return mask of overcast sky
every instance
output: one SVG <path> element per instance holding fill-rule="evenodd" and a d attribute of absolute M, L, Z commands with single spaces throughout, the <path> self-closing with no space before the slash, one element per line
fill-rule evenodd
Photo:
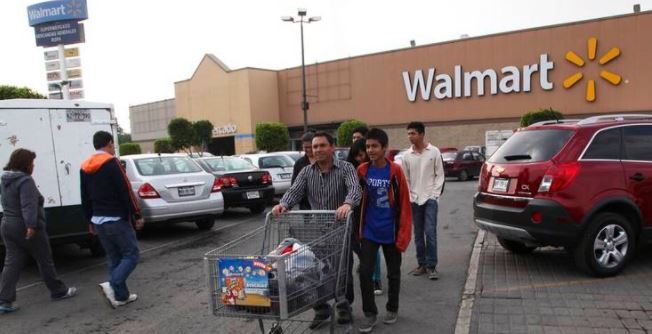
<path fill-rule="evenodd" d="M 413 38 L 418 45 L 457 39 L 463 34 L 478 36 L 494 33 L 630 13 L 634 4 L 639 3 L 643 10 L 652 10 L 652 0 L 548 0 L 544 1 L 512 0 L 440 1 L 330 0 L 309 1 L 291 0 L 230 1 L 198 0 L 169 1 L 153 0 L 87 0 L 89 19 L 85 21 L 86 43 L 81 46 L 82 66 L 86 101 L 114 103 L 120 126 L 129 129 L 128 106 L 174 97 L 174 82 L 189 78 L 205 53 L 212 53 L 232 69 L 251 67 L 281 69 L 300 65 L 300 44 L 299 25 L 280 21 L 280 16 L 296 14 L 298 8 L 307 8 L 309 16 L 322 16 L 322 21 L 305 26 L 306 64 L 406 47 Z M 23 0 L 3 0 L 0 12 L 0 28 L 5 42 L 0 53 L 0 84 L 27 86 L 47 95 L 46 75 L 42 48 L 35 46 L 34 30 L 28 24 L 26 6 L 43 1 Z"/>

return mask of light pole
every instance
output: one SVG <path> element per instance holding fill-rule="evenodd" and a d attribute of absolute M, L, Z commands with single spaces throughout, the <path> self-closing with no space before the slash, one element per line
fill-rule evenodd
<path fill-rule="evenodd" d="M 298 18 L 296 19 L 291 16 L 285 16 L 281 17 L 282 21 L 287 22 L 300 24 L 301 40 L 301 50 L 302 72 L 302 101 L 301 106 L 303 111 L 304 129 L 305 134 L 308 130 L 307 112 L 309 108 L 309 104 L 307 100 L 306 87 L 305 65 L 304 52 L 304 46 L 303 23 L 309 23 L 316 22 L 321 20 L 321 16 L 317 16 L 311 17 L 306 19 L 307 11 L 306 9 L 298 9 Z"/>

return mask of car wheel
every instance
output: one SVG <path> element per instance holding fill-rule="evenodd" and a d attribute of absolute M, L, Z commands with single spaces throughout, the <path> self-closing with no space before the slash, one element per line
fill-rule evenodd
<path fill-rule="evenodd" d="M 93 257 L 102 257 L 106 255 L 105 251 L 98 237 L 94 235 L 91 239 L 88 244 L 90 252 Z"/>
<path fill-rule="evenodd" d="M 257 205 L 249 207 L 250 211 L 254 214 L 258 214 L 263 213 L 266 207 L 264 204 L 260 204 L 258 205 Z"/>
<path fill-rule="evenodd" d="M 209 230 L 214 226 L 215 222 L 215 218 L 214 217 L 210 217 L 212 218 L 209 218 L 198 220 L 195 222 L 199 230 Z"/>
<path fill-rule="evenodd" d="M 518 254 L 528 254 L 534 251 L 537 247 L 528 246 L 523 243 L 518 241 L 510 240 L 499 237 L 497 237 L 499 244 L 505 249 L 513 253 Z"/>
<path fill-rule="evenodd" d="M 459 181 L 467 181 L 469 179 L 469 175 L 467 171 L 466 170 L 462 170 L 459 175 L 458 178 Z"/>
<path fill-rule="evenodd" d="M 592 275 L 600 277 L 606 277 L 616 275 L 623 269 L 634 252 L 636 237 L 629 221 L 621 215 L 614 213 L 600 213 L 593 219 L 582 237 L 574 255 L 577 266 L 584 271 Z"/>

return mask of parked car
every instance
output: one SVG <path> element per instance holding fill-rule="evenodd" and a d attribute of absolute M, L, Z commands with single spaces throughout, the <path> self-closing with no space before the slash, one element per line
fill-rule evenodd
<path fill-rule="evenodd" d="M 346 160 L 348 156 L 350 148 L 348 147 L 336 147 L 334 153 L 333 153 L 336 159 L 342 160 Z"/>
<path fill-rule="evenodd" d="M 529 253 L 539 246 L 551 245 L 565 247 L 573 256 L 578 267 L 595 276 L 610 276 L 619 273 L 632 257 L 637 245 L 651 241 L 652 221 L 652 115 L 618 115 L 592 117 L 573 124 L 538 124 L 517 131 L 495 152 L 484 166 L 480 178 L 479 190 L 474 199 L 474 220 L 479 227 L 495 234 L 503 247 L 515 253 Z"/>
<path fill-rule="evenodd" d="M 304 152 L 296 151 L 280 151 L 278 152 L 274 152 L 277 153 L 284 154 L 288 156 L 294 160 L 295 162 L 301 158 L 304 154 Z"/>
<path fill-rule="evenodd" d="M 214 225 L 215 217 L 224 211 L 224 202 L 220 184 L 214 176 L 204 170 L 186 154 L 139 154 L 120 157 L 135 194 L 139 201 L 146 224 L 165 222 L 194 221 L 199 229 L 209 229 Z"/>
<path fill-rule="evenodd" d="M 450 151 L 442 153 L 443 165 L 446 177 L 457 177 L 461 182 L 479 176 L 483 164 L 485 160 L 484 156 L 477 152 L 476 151 L 464 151 Z"/>
<path fill-rule="evenodd" d="M 408 150 L 409 149 L 401 149 L 394 157 L 394 162 L 399 165 L 403 164 L 402 163 L 402 159 L 404 155 Z"/>
<path fill-rule="evenodd" d="M 282 195 L 289 189 L 295 161 L 286 155 L 281 153 L 260 153 L 256 154 L 248 154 L 239 156 L 252 164 L 257 168 L 269 172 L 272 177 L 273 184 L 275 191 L 275 195 Z"/>
<path fill-rule="evenodd" d="M 252 213 L 262 213 L 267 205 L 273 200 L 274 192 L 274 188 L 272 184 L 272 178 L 269 172 L 258 169 L 249 162 L 239 157 L 208 157 L 206 158 L 200 158 L 196 160 L 202 168 L 216 177 L 218 183 L 224 199 L 224 209 L 231 207 L 246 207 L 250 209 Z"/>
<path fill-rule="evenodd" d="M 484 146 L 472 145 L 470 146 L 465 146 L 463 150 L 466 151 L 472 151 L 477 152 L 483 155 L 485 155 L 486 151 L 486 147 Z"/>

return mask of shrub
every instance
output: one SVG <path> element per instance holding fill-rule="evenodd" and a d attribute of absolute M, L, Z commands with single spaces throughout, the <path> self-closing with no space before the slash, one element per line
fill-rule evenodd
<path fill-rule="evenodd" d="M 119 149 L 120 155 L 123 156 L 138 154 L 142 153 L 140 145 L 136 143 L 123 143 L 125 144 L 120 144 Z"/>
<path fill-rule="evenodd" d="M 528 112 L 521 117 L 520 126 L 522 127 L 526 127 L 532 124 L 543 121 L 550 120 L 559 120 L 564 118 L 563 114 L 560 112 L 551 108 L 546 109 L 539 109 L 534 111 Z"/>
<path fill-rule="evenodd" d="M 168 125 L 168 132 L 172 145 L 175 150 L 184 150 L 190 153 L 193 145 L 195 143 L 196 139 L 195 131 L 191 122 L 184 118 L 173 118 Z"/>
<path fill-rule="evenodd" d="M 286 125 L 279 123 L 258 123 L 256 126 L 256 145 L 259 150 L 264 150 L 268 152 L 282 151 L 287 149 L 289 144 L 289 133 Z"/>
<path fill-rule="evenodd" d="M 344 122 L 338 127 L 337 132 L 337 142 L 338 146 L 342 147 L 346 147 L 351 146 L 352 142 L 352 135 L 355 128 L 363 126 L 368 126 L 364 122 L 357 120 L 353 119 Z"/>
<path fill-rule="evenodd" d="M 175 153 L 175 150 L 172 144 L 172 142 L 169 138 L 165 138 L 163 139 L 159 139 L 154 142 L 154 152 L 157 153 Z"/>

